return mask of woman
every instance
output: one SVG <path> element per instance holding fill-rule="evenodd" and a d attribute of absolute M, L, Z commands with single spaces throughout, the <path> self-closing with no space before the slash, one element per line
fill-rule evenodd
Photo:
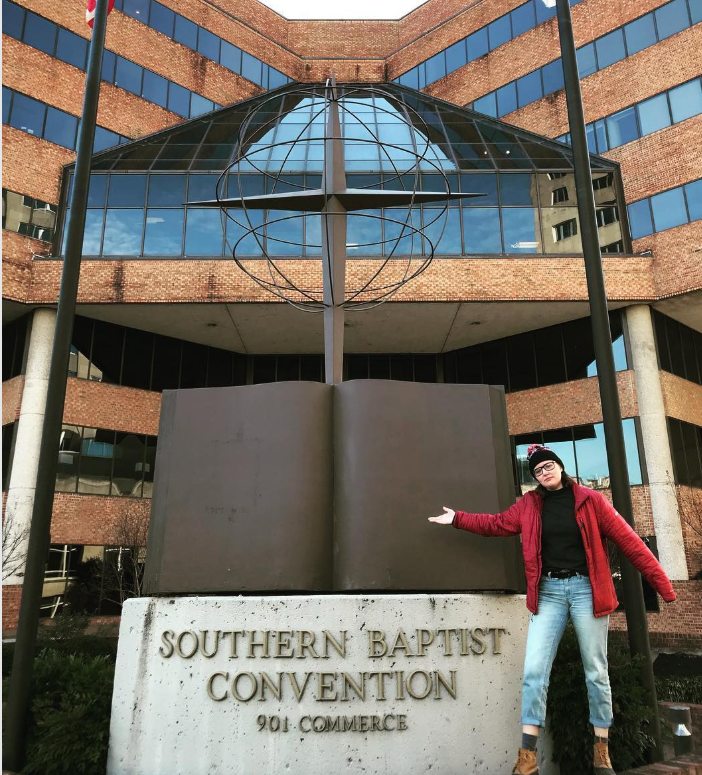
<path fill-rule="evenodd" d="M 528 630 L 522 691 L 522 741 L 513 775 L 538 775 L 536 747 L 539 730 L 545 723 L 547 691 L 552 664 L 569 616 L 573 620 L 584 665 L 590 710 L 590 722 L 594 728 L 594 763 L 596 775 L 614 775 L 608 752 L 608 730 L 612 723 L 612 704 L 607 665 L 607 635 L 609 615 L 618 605 L 608 561 L 606 539 L 610 539 L 668 603 L 676 599 L 671 583 L 659 563 L 640 538 L 601 493 L 579 485 L 568 476 L 558 455 L 546 447 L 534 443 L 527 450 L 529 469 L 539 486 L 501 514 L 469 514 L 444 507 L 444 514 L 428 519 L 438 524 L 449 525 L 485 536 L 509 536 L 521 533 L 527 585 L 527 607 L 532 613 Z"/>

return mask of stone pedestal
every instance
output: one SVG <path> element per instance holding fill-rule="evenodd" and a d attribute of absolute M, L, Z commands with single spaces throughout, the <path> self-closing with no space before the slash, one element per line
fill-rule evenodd
<path fill-rule="evenodd" d="M 511 771 L 520 738 L 519 722 L 522 668 L 528 616 L 522 595 L 488 594 L 333 596 L 140 598 L 128 601 L 122 616 L 112 713 L 108 775 L 255 775 L 357 773 L 367 775 L 416 775 L 423 773 L 494 775 Z M 540 752 L 542 774 L 553 775 L 547 743 Z"/>

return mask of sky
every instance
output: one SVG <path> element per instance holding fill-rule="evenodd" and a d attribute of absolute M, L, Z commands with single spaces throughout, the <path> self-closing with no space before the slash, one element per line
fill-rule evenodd
<path fill-rule="evenodd" d="M 288 19 L 398 19 L 422 4 L 425 0 L 384 0 L 380 2 L 375 0 L 260 0 L 265 4 Z"/>

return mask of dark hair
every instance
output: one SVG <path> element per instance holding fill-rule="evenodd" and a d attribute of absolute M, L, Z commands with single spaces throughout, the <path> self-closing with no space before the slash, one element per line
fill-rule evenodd
<path fill-rule="evenodd" d="M 562 470 L 561 481 L 564 487 L 572 487 L 574 480 L 567 474 L 565 470 Z M 536 492 L 543 497 L 550 491 L 539 483 L 536 488 Z"/>

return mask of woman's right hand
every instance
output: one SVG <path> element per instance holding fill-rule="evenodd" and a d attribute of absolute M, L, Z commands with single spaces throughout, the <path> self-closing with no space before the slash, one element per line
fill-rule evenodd
<path fill-rule="evenodd" d="M 434 517 L 429 517 L 428 521 L 443 525 L 452 525 L 455 515 L 455 511 L 447 507 L 443 507 L 445 513 Z"/>

